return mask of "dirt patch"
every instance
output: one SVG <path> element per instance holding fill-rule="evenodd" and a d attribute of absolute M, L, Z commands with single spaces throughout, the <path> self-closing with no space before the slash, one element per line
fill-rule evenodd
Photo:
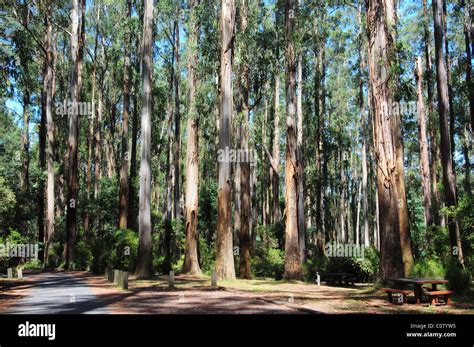
<path fill-rule="evenodd" d="M 31 283 L 27 278 L 19 279 L 8 279 L 0 278 L 0 313 L 14 305 L 16 301 L 24 297 L 26 294 Z"/>

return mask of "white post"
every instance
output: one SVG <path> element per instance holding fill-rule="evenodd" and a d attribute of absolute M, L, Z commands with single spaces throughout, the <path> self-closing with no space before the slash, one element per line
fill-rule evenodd
<path fill-rule="evenodd" d="M 122 289 L 128 289 L 128 272 L 124 271 L 122 274 Z"/>
<path fill-rule="evenodd" d="M 114 278 L 113 282 L 114 284 L 118 284 L 119 282 L 119 270 L 114 270 Z"/>
<path fill-rule="evenodd" d="M 170 271 L 169 274 L 169 288 L 174 288 L 174 271 Z"/>
<path fill-rule="evenodd" d="M 23 277 L 22 268 L 18 268 L 17 271 L 17 275 L 18 279 L 22 279 Z"/>
<path fill-rule="evenodd" d="M 216 287 L 217 285 L 217 277 L 215 271 L 213 271 L 211 275 L 211 285 L 212 287 Z"/>
<path fill-rule="evenodd" d="M 316 279 L 318 287 L 320 287 L 320 276 L 318 271 L 316 276 L 318 277 Z"/>
<path fill-rule="evenodd" d="M 13 279 L 13 270 L 12 268 L 8 268 L 7 271 L 7 278 L 11 279 L 12 277 Z"/>

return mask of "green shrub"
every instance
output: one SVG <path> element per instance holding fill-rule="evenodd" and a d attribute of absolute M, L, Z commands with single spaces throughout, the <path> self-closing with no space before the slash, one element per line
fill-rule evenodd
<path fill-rule="evenodd" d="M 14 229 L 10 228 L 6 234 L 2 235 L 0 234 L 0 244 L 6 245 L 7 244 L 11 246 L 18 244 L 26 244 L 30 243 L 29 238 L 22 236 L 20 232 Z M 23 258 L 11 257 L 0 257 L 0 272 L 6 272 L 7 267 L 15 267 L 23 261 Z"/>
<path fill-rule="evenodd" d="M 375 280 L 377 276 L 379 268 L 379 252 L 372 246 L 364 248 L 364 258 L 352 257 L 329 257 L 326 266 L 323 270 L 323 272 L 335 273 L 340 272 L 350 273 L 356 276 L 358 281 L 371 282 Z"/>
<path fill-rule="evenodd" d="M 456 294 L 461 295 L 465 295 L 469 290 L 471 285 L 472 277 L 470 272 L 468 269 L 464 269 L 454 260 L 450 260 L 447 267 L 446 274 L 445 278 L 449 281 L 448 286 L 449 289 L 453 290 Z"/>
<path fill-rule="evenodd" d="M 420 260 L 415 263 L 411 271 L 410 276 L 414 277 L 423 278 L 444 278 L 445 270 L 441 260 L 437 256 L 433 255 L 433 256 L 426 258 Z"/>
<path fill-rule="evenodd" d="M 89 270 L 90 264 L 92 263 L 93 257 L 90 246 L 83 240 L 77 241 L 74 250 L 74 269 L 79 270 Z"/>
<path fill-rule="evenodd" d="M 137 233 L 135 231 L 128 229 L 124 229 L 122 230 L 118 230 L 115 232 L 113 245 L 112 246 L 112 264 L 113 268 L 120 269 L 126 271 L 134 271 L 136 265 L 139 240 Z"/>
<path fill-rule="evenodd" d="M 43 265 L 41 261 L 39 259 L 35 259 L 27 262 L 22 266 L 24 270 L 25 269 L 32 270 L 42 269 Z"/>
<path fill-rule="evenodd" d="M 278 280 L 282 279 L 284 271 L 284 251 L 277 249 L 272 248 L 267 250 L 262 250 L 261 253 L 252 259 L 252 271 L 254 276 L 259 277 L 272 277 Z"/>

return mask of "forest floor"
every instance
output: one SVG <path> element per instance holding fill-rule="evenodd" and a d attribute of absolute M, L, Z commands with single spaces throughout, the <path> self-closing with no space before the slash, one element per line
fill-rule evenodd
<path fill-rule="evenodd" d="M 389 303 L 383 293 L 369 285 L 357 284 L 351 287 L 339 287 L 297 282 L 276 281 L 272 279 L 236 280 L 218 282 L 218 287 L 211 287 L 209 277 L 197 278 L 176 275 L 174 288 L 168 288 L 168 276 L 159 276 L 150 280 L 138 280 L 131 276 L 128 290 L 121 290 L 105 280 L 102 276 L 95 276 L 85 272 L 25 273 L 25 278 L 21 280 L 0 279 L 0 313 L 105 313 L 128 314 L 278 314 L 331 313 L 335 314 L 354 313 L 380 314 L 389 313 L 423 313 L 474 314 L 473 292 L 469 297 L 454 297 L 452 306 L 423 304 L 415 305 L 411 296 L 408 304 L 401 305 Z"/>

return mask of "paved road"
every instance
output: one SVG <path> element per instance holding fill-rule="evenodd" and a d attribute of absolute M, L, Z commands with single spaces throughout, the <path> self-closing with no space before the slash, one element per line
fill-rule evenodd
<path fill-rule="evenodd" d="M 28 276 L 34 277 L 34 282 L 28 282 L 32 285 L 27 291 L 25 297 L 19 299 L 15 305 L 10 309 L 2 313 L 19 314 L 101 314 L 112 313 L 104 305 L 104 303 L 93 291 L 83 278 L 66 273 L 42 273 Z"/>

